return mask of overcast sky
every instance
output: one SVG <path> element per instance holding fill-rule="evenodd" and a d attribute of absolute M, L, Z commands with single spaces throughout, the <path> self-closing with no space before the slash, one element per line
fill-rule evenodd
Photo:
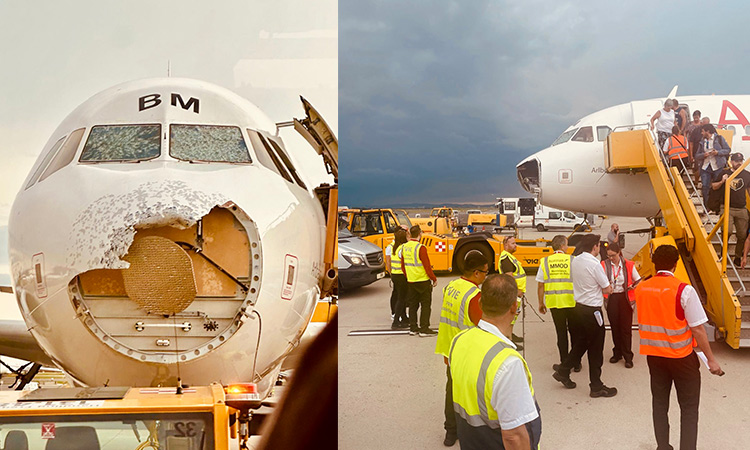
<path fill-rule="evenodd" d="M 583 116 L 609 106 L 641 99 L 665 97 L 674 85 L 679 84 L 679 94 L 746 94 L 750 61 L 745 48 L 749 38 L 745 3 L 736 1 L 708 5 L 704 2 L 524 1 L 376 1 L 340 2 L 340 26 L 341 203 L 350 206 L 384 206 L 408 202 L 494 201 L 495 197 L 524 195 L 516 179 L 515 165 L 527 156 L 549 145 L 562 131 Z"/>
<path fill-rule="evenodd" d="M 10 205 L 23 180 L 53 131 L 72 110 L 93 95 L 109 87 L 129 80 L 166 76 L 169 60 L 172 76 L 208 81 L 234 91 L 257 105 L 276 122 L 304 116 L 299 99 L 300 94 L 312 102 L 334 129 L 338 130 L 337 99 L 337 1 L 243 0 L 174 0 L 113 2 L 96 0 L 56 1 L 22 1 L 0 0 L 0 158 L 0 225 L 6 223 Z M 322 167 L 316 158 L 311 164 Z"/>

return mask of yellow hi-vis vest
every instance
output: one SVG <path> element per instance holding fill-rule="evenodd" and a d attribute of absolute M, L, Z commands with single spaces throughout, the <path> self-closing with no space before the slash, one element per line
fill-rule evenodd
<path fill-rule="evenodd" d="M 518 289 L 523 293 L 527 292 L 526 291 L 526 274 L 522 266 L 518 260 L 511 254 L 507 251 L 503 250 L 500 255 L 500 263 L 504 258 L 509 258 L 514 265 L 515 269 L 512 275 L 516 281 Z"/>
<path fill-rule="evenodd" d="M 474 325 L 471 321 L 469 315 L 469 306 L 470 300 L 480 292 L 480 288 L 472 282 L 462 278 L 453 281 L 447 285 L 443 292 L 443 301 L 436 345 L 435 353 L 448 357 L 451 343 L 454 337 L 461 331 L 469 328 Z"/>
<path fill-rule="evenodd" d="M 415 282 L 428 281 L 429 278 L 419 258 L 419 249 L 423 246 L 419 242 L 410 240 L 398 248 L 403 248 L 401 255 L 402 260 L 403 259 L 406 272 L 407 282 Z"/>
<path fill-rule="evenodd" d="M 454 409 L 457 414 L 473 427 L 488 427 L 499 435 L 501 431 L 497 411 L 491 406 L 491 400 L 495 376 L 505 360 L 510 357 L 519 358 L 523 363 L 526 374 L 531 395 L 534 395 L 531 373 L 524 359 L 515 349 L 495 335 L 477 327 L 473 327 L 459 333 L 452 342 L 449 354 L 449 361 L 452 379 Z M 537 448 L 539 436 L 530 436 L 533 448 Z"/>
<path fill-rule="evenodd" d="M 387 246 L 391 248 L 391 255 L 390 266 L 389 270 L 391 275 L 403 275 L 404 273 L 401 267 L 401 255 L 403 247 L 403 243 L 394 253 L 393 249 L 394 243 L 392 242 Z"/>
<path fill-rule="evenodd" d="M 555 253 L 542 259 L 539 270 L 541 270 L 544 278 L 544 297 L 545 303 L 548 308 L 569 308 L 575 306 L 572 277 L 572 256 L 564 253 Z"/>

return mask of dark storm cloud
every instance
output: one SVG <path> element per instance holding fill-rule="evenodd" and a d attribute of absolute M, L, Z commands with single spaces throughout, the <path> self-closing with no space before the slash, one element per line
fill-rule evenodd
<path fill-rule="evenodd" d="M 733 20 L 731 3 L 711 10 L 717 18 L 706 21 L 697 7 L 676 12 L 671 5 L 649 6 L 600 2 L 449 2 L 423 1 L 340 2 L 340 78 L 341 204 L 384 205 L 409 202 L 492 201 L 495 195 L 522 195 L 515 176 L 515 164 L 528 155 L 544 147 L 578 118 L 608 106 L 638 99 L 665 96 L 674 84 L 681 83 L 680 92 L 695 94 L 717 92 L 743 93 L 740 76 L 693 64 L 673 49 L 688 48 L 691 54 L 709 51 L 712 56 L 732 61 L 732 52 L 717 42 L 690 36 L 696 25 L 721 24 L 723 41 L 745 42 L 739 17 Z"/>

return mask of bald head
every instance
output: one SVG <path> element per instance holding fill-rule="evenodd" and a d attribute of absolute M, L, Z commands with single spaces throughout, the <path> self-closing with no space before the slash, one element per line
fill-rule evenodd
<path fill-rule="evenodd" d="M 483 313 L 491 317 L 497 317 L 506 314 L 517 301 L 518 288 L 514 278 L 506 274 L 494 274 L 487 277 L 482 286 L 481 304 Z"/>

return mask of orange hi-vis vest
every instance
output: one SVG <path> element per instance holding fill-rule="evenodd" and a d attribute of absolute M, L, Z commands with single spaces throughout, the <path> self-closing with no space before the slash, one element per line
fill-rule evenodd
<path fill-rule="evenodd" d="M 688 157 L 687 146 L 684 136 L 676 136 L 672 135 L 670 138 L 670 142 L 668 150 L 668 156 L 670 160 L 676 160 Z"/>
<path fill-rule="evenodd" d="M 680 358 L 688 356 L 696 345 L 689 325 L 685 318 L 680 299 L 683 289 L 688 285 L 671 275 L 659 273 L 657 275 L 640 283 L 635 289 L 635 293 L 638 316 L 641 354 L 671 358 Z"/>

